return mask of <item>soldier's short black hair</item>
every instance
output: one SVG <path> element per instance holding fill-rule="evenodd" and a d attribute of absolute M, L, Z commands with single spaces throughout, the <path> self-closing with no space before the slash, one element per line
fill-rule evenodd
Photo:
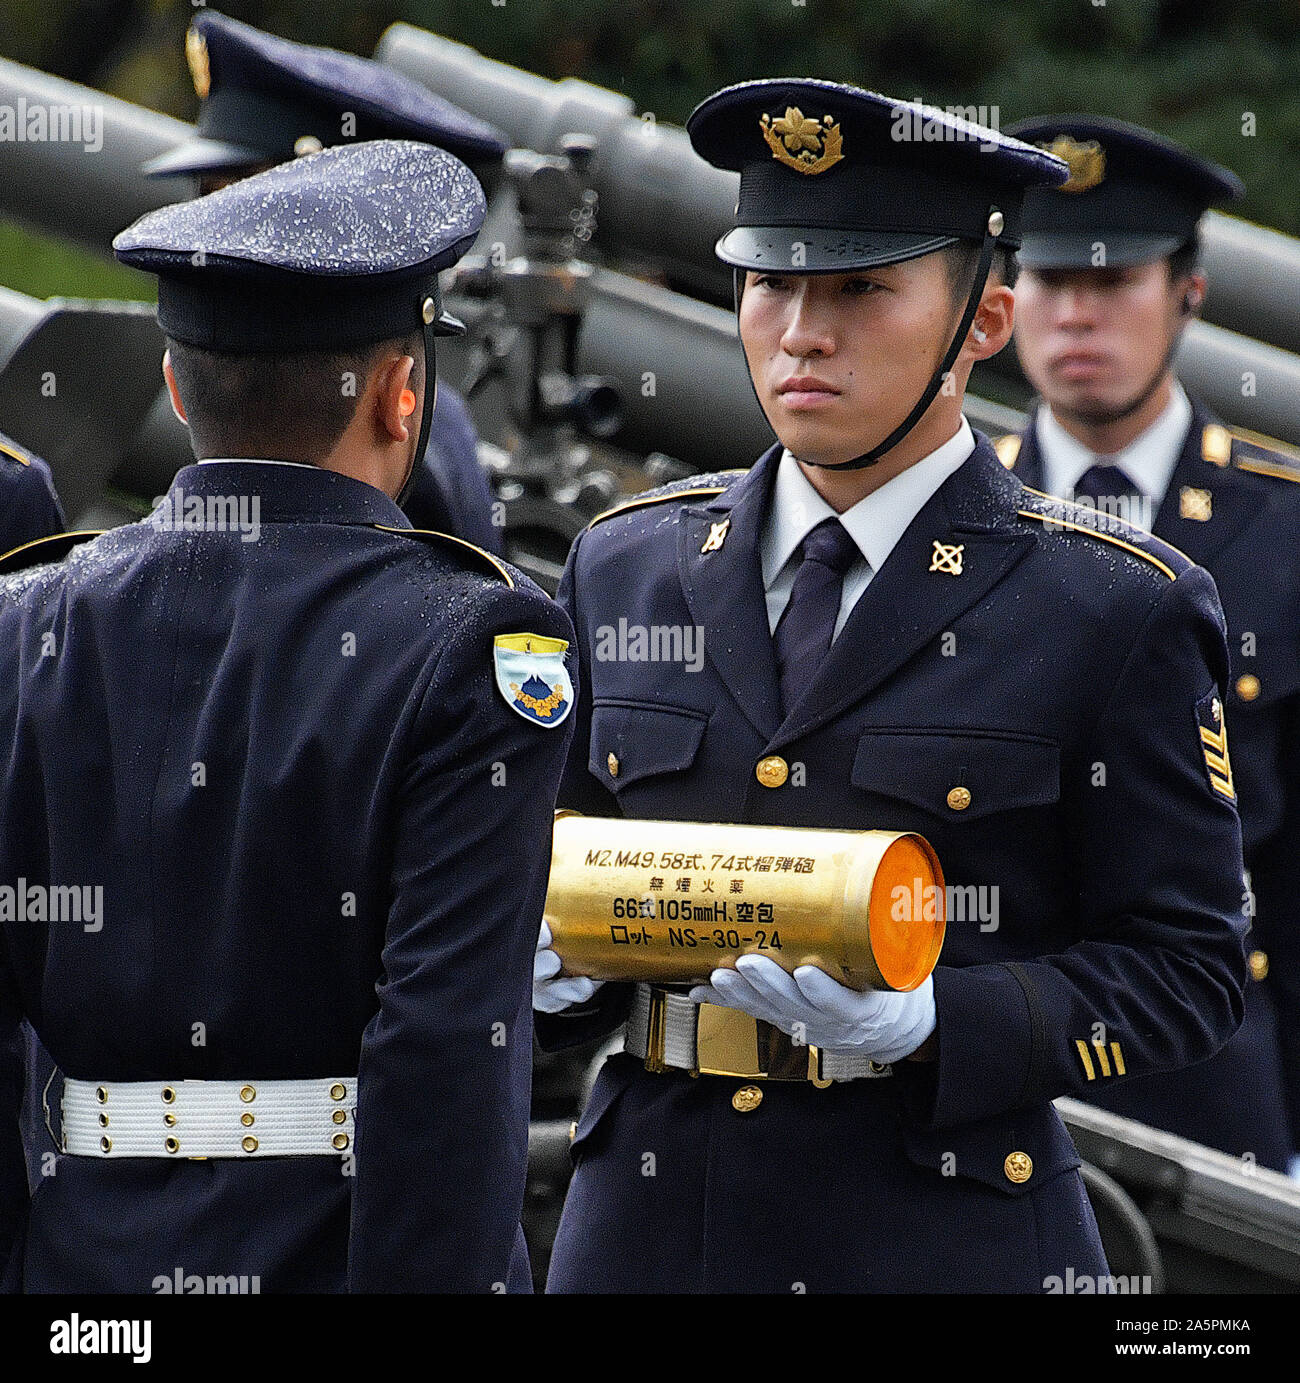
<path fill-rule="evenodd" d="M 973 242 L 961 241 L 940 251 L 944 255 L 955 308 L 964 306 L 971 289 L 981 248 Z M 994 252 L 988 282 L 999 282 L 1008 287 L 1014 288 L 1019 269 L 1014 250 L 1000 246 Z"/>
<path fill-rule="evenodd" d="M 190 346 L 169 338 L 167 343 L 176 382 L 187 415 L 194 451 L 199 458 L 252 456 L 313 463 L 321 462 L 346 430 L 378 360 L 389 354 L 411 355 L 417 364 L 411 381 L 418 397 L 422 383 L 423 341 L 418 332 L 408 337 L 342 351 L 234 355 Z"/>

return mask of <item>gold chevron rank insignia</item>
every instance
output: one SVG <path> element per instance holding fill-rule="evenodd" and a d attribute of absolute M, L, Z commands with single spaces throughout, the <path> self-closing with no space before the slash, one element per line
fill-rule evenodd
<path fill-rule="evenodd" d="M 1217 694 L 1212 691 L 1197 704 L 1197 714 L 1199 735 L 1212 789 L 1221 796 L 1231 801 L 1236 799 L 1227 741 L 1226 728 L 1222 704 Z"/>

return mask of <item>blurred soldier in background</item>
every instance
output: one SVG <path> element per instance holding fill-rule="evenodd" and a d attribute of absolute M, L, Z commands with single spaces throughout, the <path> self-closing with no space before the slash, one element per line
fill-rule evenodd
<path fill-rule="evenodd" d="M 381 64 L 349 54 L 299 44 L 263 32 L 206 8 L 196 16 L 186 39 L 186 55 L 201 104 L 196 137 L 151 161 L 143 171 L 155 176 L 196 177 L 201 195 L 301 154 L 343 143 L 385 138 L 413 139 L 438 146 L 466 162 L 481 179 L 491 174 L 508 145 L 499 131 Z M 463 398 L 443 383 L 426 452 L 401 503 L 414 526 L 451 533 L 501 555 L 501 529 L 492 523 L 492 497 L 487 475 L 477 457 L 477 435 Z M 411 219 L 434 213 L 414 205 L 406 210 Z"/>
<path fill-rule="evenodd" d="M 694 149 L 713 165 L 741 172 L 737 224 L 717 245 L 738 276 L 740 336 L 757 396 L 780 441 L 747 472 L 697 477 L 612 510 L 576 541 L 558 595 L 577 628 L 581 688 L 561 805 L 594 814 L 656 819 L 919 831 L 934 845 L 948 882 L 998 900 L 992 925 L 953 921 L 934 976 L 910 992 L 855 992 L 812 965 L 788 973 L 764 955 L 746 955 L 689 993 L 566 976 L 543 931 L 534 970 L 539 1038 L 558 1047 L 626 1026 L 626 1052 L 607 1060 L 572 1142 L 576 1166 L 552 1260 L 551 1289 L 591 1291 L 1048 1291 L 1050 1276 L 1107 1272 L 1075 1149 L 1050 1101 L 1085 1089 L 1098 1066 L 1116 1078 L 1206 1058 L 1240 1023 L 1243 976 L 1240 830 L 1232 797 L 1217 786 L 1201 732 L 1216 733 L 1227 665 L 1221 614 L 1209 576 L 1166 545 L 1070 523 L 1067 505 L 1026 492 L 961 414 L 969 370 L 1010 342 L 1015 297 L 1009 285 L 1023 189 L 1062 181 L 1066 165 L 1031 146 L 944 115 L 837 84 L 792 79 L 745 83 L 711 96 L 687 122 Z M 702 630 L 705 665 L 609 659 L 599 645 L 624 620 L 628 627 Z M 1110 763 L 1110 787 L 1096 785 L 1096 761 Z"/>
<path fill-rule="evenodd" d="M 575 692 L 564 667 L 569 621 L 523 576 L 461 539 L 413 530 L 394 501 L 422 450 L 434 400 L 434 336 L 459 329 L 442 310 L 437 276 L 471 245 L 485 212 L 482 191 L 465 165 L 424 143 L 381 141 L 324 151 L 142 219 L 115 240 L 120 260 L 158 275 L 165 379 L 197 454 L 149 518 L 108 531 L 66 560 L 0 580 L 0 643 L 16 652 L 17 674 L 0 687 L 0 1042 L 27 1016 L 62 1070 L 60 1156 L 30 1204 L 16 1139 L 0 1142 L 0 1268 L 29 1291 L 177 1292 L 196 1276 L 262 1291 L 529 1290 L 520 1216 L 525 1185 L 532 1045 L 528 977 L 550 862 L 551 819 Z M 357 398 L 339 396 L 339 370 L 357 372 Z"/>
<path fill-rule="evenodd" d="M 19 545 L 62 532 L 66 523 L 53 483 L 49 468 L 43 460 L 27 451 L 0 432 L 0 554 L 6 553 Z"/>
<path fill-rule="evenodd" d="M 1035 189 L 1026 197 L 1015 337 L 1023 370 L 1041 397 L 1023 433 L 998 440 L 1000 458 L 1025 484 L 1114 513 L 1180 549 L 1214 575 L 1228 624 L 1232 672 L 1225 706 L 1252 893 L 1242 903 L 1254 915 L 1245 1019 L 1239 1031 L 1217 1055 L 1203 1064 L 1109 1088 L 1099 1080 L 1081 1093 L 1105 1108 L 1271 1167 L 1285 1170 L 1300 1137 L 1300 546 L 1300 465 L 1253 437 L 1235 435 L 1182 390 L 1171 365 L 1183 332 L 1203 303 L 1207 281 L 1198 268 L 1199 221 L 1209 206 L 1239 198 L 1243 189 L 1235 175 L 1142 128 L 1101 117 L 1063 114 L 1020 122 L 1010 131 L 1067 159 L 1072 177 L 1058 189 Z"/>

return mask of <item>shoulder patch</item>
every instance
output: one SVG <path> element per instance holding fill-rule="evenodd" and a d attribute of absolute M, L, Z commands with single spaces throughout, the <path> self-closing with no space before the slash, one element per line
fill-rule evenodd
<path fill-rule="evenodd" d="M 745 473 L 742 469 L 724 472 L 694 476 L 643 493 L 604 511 L 593 518 L 588 525 L 589 529 L 610 518 L 645 507 L 675 499 L 686 499 L 717 495 L 723 491 L 732 480 Z"/>
<path fill-rule="evenodd" d="M 1010 470 L 1016 464 L 1022 445 L 1022 438 L 1019 434 L 1011 433 L 997 438 L 993 443 L 996 454 L 1004 467 Z"/>
<path fill-rule="evenodd" d="M 4 442 L 0 442 L 0 454 L 13 460 L 26 467 L 30 465 L 30 461 L 28 457 L 23 454 L 13 446 Z"/>
<path fill-rule="evenodd" d="M 98 537 L 108 530 L 80 530 L 47 536 L 22 544 L 0 555 L 0 577 L 35 566 L 59 562 L 78 545 Z"/>
<path fill-rule="evenodd" d="M 1193 565 L 1190 559 L 1176 548 L 1151 534 L 1139 533 L 1120 521 L 1097 511 L 1090 506 L 1063 500 L 1026 486 L 1024 492 L 1046 502 L 1038 509 L 1018 509 L 1019 516 L 1040 522 L 1049 528 L 1083 533 L 1141 558 L 1172 580 L 1176 580 L 1180 572 Z"/>
<path fill-rule="evenodd" d="M 572 708 L 574 697 L 573 685 L 564 661 L 569 644 L 566 640 L 524 632 L 495 636 L 493 653 L 496 684 L 507 704 L 519 715 L 542 728 L 555 728 L 564 722 Z"/>
<path fill-rule="evenodd" d="M 465 552 L 473 554 L 479 559 L 479 563 L 506 582 L 512 590 L 516 585 L 507 567 L 492 554 L 474 544 L 455 536 L 437 531 L 374 524 L 373 527 L 382 531 L 433 543 L 442 542 L 450 545 L 459 550 L 462 557 Z"/>

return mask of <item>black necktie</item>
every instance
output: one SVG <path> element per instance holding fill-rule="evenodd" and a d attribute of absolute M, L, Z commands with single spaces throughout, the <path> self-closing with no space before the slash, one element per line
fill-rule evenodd
<path fill-rule="evenodd" d="M 774 648 L 784 707 L 787 714 L 806 691 L 829 650 L 840 607 L 844 575 L 861 554 L 855 542 L 838 519 L 828 517 L 811 530 L 800 545 L 801 560 L 788 602 L 774 632 Z"/>
<path fill-rule="evenodd" d="M 1075 499 L 1090 504 L 1104 513 L 1131 520 L 1135 518 L 1134 502 L 1142 499 L 1142 493 L 1123 470 L 1115 464 L 1099 463 L 1089 468 L 1075 486 Z"/>

